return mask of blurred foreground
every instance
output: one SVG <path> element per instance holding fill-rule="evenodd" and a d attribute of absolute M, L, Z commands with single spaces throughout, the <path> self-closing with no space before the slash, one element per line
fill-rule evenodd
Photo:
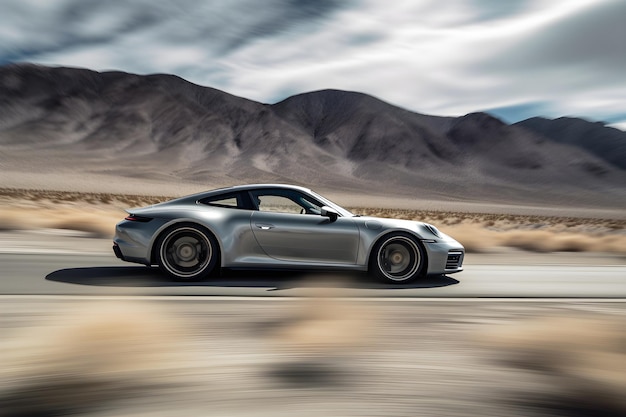
<path fill-rule="evenodd" d="M 79 297 L 4 297 L 0 306 L 0 376 L 0 416 L 51 416 L 74 415 L 107 416 L 417 416 L 617 416 L 626 414 L 626 342 L 623 331 L 626 326 L 626 304 L 622 302 L 465 300 L 369 299 L 338 298 L 331 285 L 310 289 L 307 297 L 289 299 L 170 297 L 149 298 Z"/>

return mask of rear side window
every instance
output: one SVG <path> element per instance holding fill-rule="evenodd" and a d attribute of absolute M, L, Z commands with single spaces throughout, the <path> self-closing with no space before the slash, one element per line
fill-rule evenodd
<path fill-rule="evenodd" d="M 203 199 L 199 201 L 199 203 L 211 206 L 226 208 L 245 209 L 250 209 L 250 204 L 247 195 L 237 192 L 239 193 L 234 193 L 224 194 L 208 197 Z"/>
<path fill-rule="evenodd" d="M 230 207 L 237 208 L 238 206 L 236 197 L 231 197 L 229 198 L 215 200 L 207 202 L 205 204 L 224 207 Z"/>

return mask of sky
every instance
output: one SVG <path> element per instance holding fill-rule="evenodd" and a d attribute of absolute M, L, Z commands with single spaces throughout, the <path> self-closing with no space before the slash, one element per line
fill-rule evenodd
<path fill-rule="evenodd" d="M 601 121 L 626 131 L 626 0 L 197 0 L 0 0 L 0 65 L 18 62 L 87 68 L 99 71 L 118 70 L 139 74 L 172 73 L 192 82 L 265 103 L 275 103 L 295 94 L 330 88 L 367 93 L 389 103 L 423 114 L 457 116 L 484 110 L 510 123 L 536 116 L 551 117 L 572 116 Z"/>

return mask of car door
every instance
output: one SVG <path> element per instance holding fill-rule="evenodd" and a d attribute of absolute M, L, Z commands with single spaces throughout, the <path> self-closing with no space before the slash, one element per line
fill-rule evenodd
<path fill-rule="evenodd" d="M 359 230 L 353 219 L 346 217 L 340 217 L 333 219 L 316 213 L 315 203 L 308 200 L 302 201 L 303 195 L 298 196 L 293 194 L 283 195 L 267 194 L 253 197 L 266 201 L 270 201 L 271 205 L 261 203 L 258 211 L 253 212 L 251 219 L 251 227 L 259 245 L 268 256 L 280 260 L 299 263 L 348 264 L 355 264 L 359 247 Z"/>

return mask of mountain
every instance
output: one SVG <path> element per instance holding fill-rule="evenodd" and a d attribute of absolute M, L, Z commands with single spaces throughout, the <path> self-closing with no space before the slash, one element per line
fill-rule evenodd
<path fill-rule="evenodd" d="M 515 124 L 560 143 L 570 144 L 585 150 L 622 170 L 626 170 L 626 132 L 605 125 L 601 122 L 592 122 L 578 118 L 564 117 L 553 119 L 548 119 L 540 117 L 534 117 Z"/>
<path fill-rule="evenodd" d="M 361 93 L 333 90 L 324 90 L 297 95 L 275 104 L 258 103 L 211 88 L 198 86 L 173 75 L 141 75 L 20 64 L 0 67 L 0 168 L 13 178 L 22 174 L 84 176 L 95 174 L 127 179 L 206 183 L 208 187 L 247 182 L 290 182 L 320 188 L 416 198 L 494 201 L 505 203 L 540 203 L 603 206 L 617 206 L 626 203 L 626 169 L 615 161 L 615 154 L 623 151 L 623 146 L 591 148 L 582 146 L 574 128 L 569 141 L 558 137 L 555 130 L 534 128 L 529 124 L 509 125 L 485 113 L 473 113 L 458 118 L 423 115 L 406 110 Z"/>

